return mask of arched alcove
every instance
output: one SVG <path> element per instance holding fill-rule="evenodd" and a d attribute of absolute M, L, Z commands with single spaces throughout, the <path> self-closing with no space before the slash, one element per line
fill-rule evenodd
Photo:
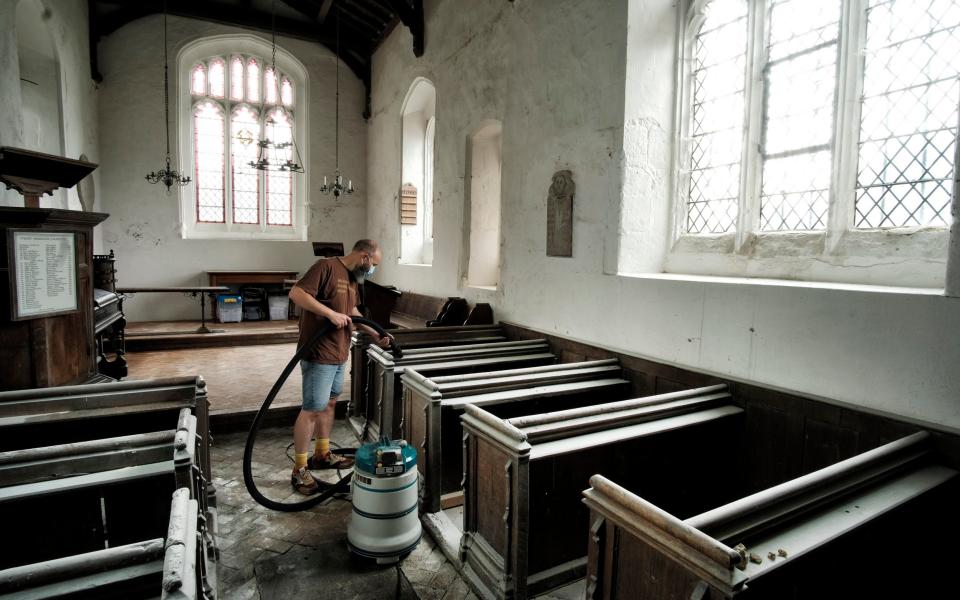
<path fill-rule="evenodd" d="M 409 209 L 405 216 L 401 207 L 400 240 L 400 262 L 406 264 L 433 264 L 433 188 L 436 93 L 434 85 L 426 78 L 417 78 L 409 89 L 401 110 L 402 127 L 401 164 L 401 186 L 405 186 L 409 193 L 416 189 L 416 212 L 415 217 Z"/>
<path fill-rule="evenodd" d="M 20 0 L 16 10 L 17 49 L 20 75 L 22 144 L 24 148 L 54 155 L 64 155 L 63 114 L 59 57 L 49 26 L 50 14 L 40 0 Z M 55 191 L 52 198 L 44 198 L 43 206 L 67 207 L 67 191 L 62 189 Z"/>
<path fill-rule="evenodd" d="M 469 137 L 467 147 L 468 188 L 466 214 L 470 216 L 465 220 L 468 252 L 466 283 L 472 287 L 495 288 L 499 285 L 500 263 L 501 171 L 502 123 L 498 121 L 490 120 L 483 123 Z"/>

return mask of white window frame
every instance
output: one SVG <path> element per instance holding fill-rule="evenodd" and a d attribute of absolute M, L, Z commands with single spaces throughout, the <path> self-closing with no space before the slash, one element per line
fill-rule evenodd
<path fill-rule="evenodd" d="M 694 40 L 705 18 L 705 8 L 710 0 L 690 0 L 679 3 L 682 27 L 678 39 L 679 71 L 675 123 L 678 141 L 674 155 L 674 193 L 670 247 L 664 262 L 664 272 L 703 275 L 773 278 L 918 287 L 943 288 L 949 235 L 948 227 L 905 227 L 885 229 L 858 229 L 854 227 L 854 207 L 861 105 L 863 56 L 867 0 L 844 0 L 841 12 L 837 86 L 830 199 L 825 231 L 760 231 L 761 146 L 766 45 L 766 0 L 749 0 L 743 143 L 739 205 L 735 232 L 686 234 L 688 179 L 686 172 L 690 159 L 690 121 Z"/>
<path fill-rule="evenodd" d="M 309 144 L 305 143 L 308 128 L 309 94 L 309 80 L 306 68 L 288 52 L 278 46 L 276 50 L 276 69 L 290 78 L 294 86 L 293 127 L 305 173 L 293 174 L 292 225 L 266 225 L 266 199 L 262 191 L 259 206 L 260 219 L 258 224 L 232 224 L 232 202 L 225 188 L 225 223 L 206 223 L 197 221 L 195 180 L 179 189 L 180 220 L 179 224 L 181 237 L 185 239 L 268 240 L 306 241 L 309 218 L 308 190 L 310 173 Z M 273 51 L 269 42 L 253 35 L 239 34 L 206 37 L 188 44 L 181 49 L 177 57 L 177 83 L 179 148 L 182 171 L 193 179 L 195 171 L 195 154 L 193 130 L 193 110 L 198 101 L 191 93 L 191 77 L 193 66 L 215 55 L 223 57 L 228 73 L 232 57 L 238 55 L 248 57 L 252 55 L 260 58 L 261 78 L 269 65 L 263 62 Z M 229 100 L 230 90 L 227 84 L 224 101 L 233 106 L 250 103 Z M 225 114 L 225 129 L 229 132 L 231 115 L 228 110 Z M 225 136 L 225 154 L 230 153 L 230 138 Z M 225 163 L 225 178 L 231 176 Z"/>

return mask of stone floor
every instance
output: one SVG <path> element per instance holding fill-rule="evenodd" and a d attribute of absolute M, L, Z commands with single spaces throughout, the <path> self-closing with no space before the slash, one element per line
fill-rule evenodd
<path fill-rule="evenodd" d="M 378 567 L 352 557 L 346 548 L 346 529 L 351 508 L 348 501 L 334 498 L 305 512 L 281 513 L 261 507 L 247 493 L 242 479 L 241 464 L 246 433 L 219 435 L 214 440 L 212 459 L 218 499 L 219 546 L 222 554 L 219 570 L 221 598 L 228 600 L 288 600 L 314 598 L 337 600 L 380 600 L 389 598 L 443 600 L 477 599 L 427 534 L 416 549 L 401 563 L 399 577 L 395 566 Z M 284 429 L 263 429 L 258 439 L 253 458 L 253 472 L 264 494 L 273 500 L 293 502 L 304 498 L 291 492 L 288 480 L 291 463 L 286 455 L 291 431 Z M 352 445 L 354 440 L 345 424 L 338 421 L 332 437 L 335 444 Z M 333 482 L 338 475 L 328 471 L 323 478 Z"/>
<path fill-rule="evenodd" d="M 377 567 L 353 558 L 346 548 L 346 529 L 351 507 L 347 500 L 332 499 L 305 512 L 282 513 L 266 509 L 255 502 L 244 488 L 241 465 L 246 433 L 215 434 L 212 458 L 219 507 L 220 597 L 225 600 L 304 600 L 311 598 L 361 600 L 380 600 L 392 598 L 442 600 L 478 599 L 426 532 L 420 545 L 401 563 L 400 578 L 395 567 Z M 213 413 L 256 409 L 293 353 L 294 344 L 271 344 L 267 345 L 190 349 L 127 353 L 131 379 L 201 374 L 206 380 Z M 252 466 L 260 488 L 272 500 L 293 502 L 304 498 L 293 493 L 289 485 L 291 432 L 289 428 L 263 429 L 257 441 Z M 299 405 L 300 375 L 296 368 L 273 406 Z M 355 446 L 355 440 L 344 421 L 336 421 L 332 440 L 343 446 Z M 582 597 L 582 584 L 553 591 L 541 599 L 571 600 Z M 329 471 L 322 477 L 332 482 L 338 477 Z M 347 402 L 347 392 L 339 400 Z M 349 378 L 343 389 L 349 391 Z"/>

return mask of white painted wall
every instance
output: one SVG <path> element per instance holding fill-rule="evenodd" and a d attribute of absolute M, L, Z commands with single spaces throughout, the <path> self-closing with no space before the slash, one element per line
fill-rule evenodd
<path fill-rule="evenodd" d="M 100 111 L 103 157 L 101 168 L 104 209 L 112 215 L 104 224 L 104 250 L 114 249 L 117 255 L 118 283 L 122 286 L 150 286 L 207 285 L 207 270 L 244 269 L 297 269 L 304 272 L 315 259 L 309 242 L 269 241 L 185 240 L 178 235 L 178 204 L 175 196 L 166 196 L 164 186 L 147 184 L 144 175 L 163 166 L 162 39 L 162 15 L 154 15 L 130 23 L 103 39 L 99 48 L 103 76 Z M 335 119 L 333 86 L 336 66 L 332 52 L 317 44 L 280 37 L 277 42 L 306 66 L 309 78 L 309 138 L 297 142 L 309 144 L 310 164 L 305 165 L 311 212 L 307 238 L 317 241 L 339 241 L 349 248 L 356 239 L 365 237 L 366 211 L 365 167 L 366 137 L 363 115 L 364 87 L 348 68 L 341 64 L 340 159 L 344 180 L 353 179 L 357 192 L 337 200 L 318 191 L 324 176 L 333 177 Z M 198 301 L 175 294 L 142 294 L 124 304 L 129 320 L 196 319 L 199 315 Z M 204 36 L 251 32 L 190 19 L 168 17 L 171 63 L 183 45 Z M 178 143 L 174 136 L 170 143 L 174 153 Z"/>
<path fill-rule="evenodd" d="M 76 160 L 83 153 L 95 164 L 99 159 L 97 86 L 91 78 L 90 69 L 87 1 L 81 0 L 68 2 L 51 0 L 4 0 L 0 5 L 0 107 L 0 144 L 60 154 L 58 143 L 50 141 L 58 135 L 63 155 Z M 40 206 L 58 208 L 82 209 L 75 187 L 43 198 Z M 21 93 L 21 62 L 29 73 L 37 72 L 43 80 L 44 90 L 28 90 L 25 96 Z M 22 206 L 22 198 L 13 190 L 0 192 L 0 205 Z M 102 227 L 94 229 L 94 248 L 99 248 Z M 100 190 L 100 169 L 93 172 L 94 188 Z M 56 111 L 48 104 L 59 95 L 59 105 Z M 53 74 L 50 70 L 50 62 L 59 65 Z M 20 57 L 19 46 L 26 47 L 25 56 Z M 100 210 L 101 206 L 97 199 L 93 210 Z M 55 83 L 58 89 L 55 95 L 50 90 Z"/>
<path fill-rule="evenodd" d="M 646 243 L 642 229 L 620 238 L 621 207 L 654 215 L 652 235 L 664 236 L 670 200 L 667 179 L 672 134 L 676 15 L 672 0 L 525 0 L 511 3 L 498 0 L 426 1 L 426 54 L 416 60 L 408 30 L 398 26 L 377 52 L 374 62 L 373 115 L 368 128 L 368 230 L 383 243 L 384 259 L 374 279 L 433 295 L 455 295 L 493 303 L 498 318 L 690 368 L 759 382 L 960 429 L 960 348 L 955 333 L 960 325 L 960 300 L 932 293 L 837 285 L 825 286 L 669 276 L 631 277 L 611 275 L 621 255 L 656 264 L 664 248 Z M 400 118 L 402 101 L 413 79 L 427 76 L 437 87 L 435 258 L 432 268 L 397 264 L 396 204 L 400 181 Z M 476 124 L 489 117 L 503 122 L 503 240 L 500 287 L 494 293 L 461 286 L 461 267 L 466 141 Z M 576 183 L 573 258 L 546 257 L 546 196 L 553 172 L 570 168 Z M 625 61 L 628 43 L 633 61 Z"/>
<path fill-rule="evenodd" d="M 469 204 L 469 230 L 463 234 L 469 237 L 469 252 L 467 274 L 467 285 L 477 287 L 495 287 L 499 284 L 501 236 L 501 162 L 502 130 L 499 122 L 483 125 L 471 138 L 470 145 L 469 194 L 465 202 Z"/>

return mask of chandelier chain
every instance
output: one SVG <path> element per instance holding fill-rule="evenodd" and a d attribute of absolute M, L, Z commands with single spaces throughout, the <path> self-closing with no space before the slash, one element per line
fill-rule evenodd
<path fill-rule="evenodd" d="M 169 103 L 168 48 L 167 17 L 167 5 L 166 0 L 164 2 L 164 110 L 166 134 L 166 157 L 168 164 L 170 159 L 170 138 L 169 115 Z"/>

